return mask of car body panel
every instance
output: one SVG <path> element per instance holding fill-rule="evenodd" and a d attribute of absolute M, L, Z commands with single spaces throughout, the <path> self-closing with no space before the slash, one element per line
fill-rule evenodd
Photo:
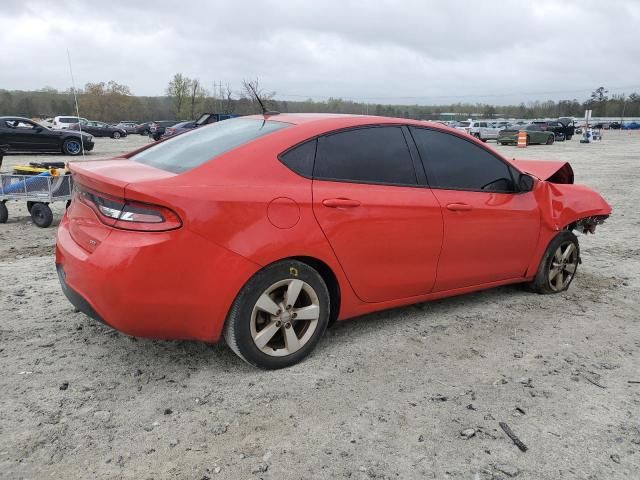
<path fill-rule="evenodd" d="M 75 198 L 60 225 L 57 240 L 57 260 L 69 287 L 81 294 L 107 323 L 130 334 L 160 338 L 188 338 L 215 342 L 219 338 L 231 303 L 247 280 L 264 266 L 290 257 L 322 263 L 335 277 L 339 291 L 338 320 L 374 311 L 532 279 L 544 251 L 558 229 L 589 215 L 607 215 L 611 210 L 601 196 L 586 187 L 565 183 L 553 183 L 542 178 L 562 180 L 560 162 L 505 161 L 519 171 L 529 170 L 538 177 L 531 191 L 511 194 L 433 190 L 426 186 L 402 187 L 391 198 L 387 191 L 396 187 L 320 181 L 298 175 L 283 164 L 277 156 L 294 145 L 326 133 L 364 125 L 415 125 L 425 128 L 425 122 L 380 117 L 294 114 L 269 117 L 292 125 L 238 147 L 179 175 L 130 160 L 131 154 L 109 161 L 71 162 L 77 184 L 105 194 L 170 208 L 182 219 L 182 227 L 168 232 L 129 232 L 104 225 L 90 208 L 82 208 Z M 318 201 L 356 195 L 362 206 L 347 212 L 320 208 Z M 427 127 L 454 134 L 486 149 L 486 145 L 450 128 L 433 124 Z M 472 211 L 448 211 L 448 202 L 463 202 L 472 206 Z"/>

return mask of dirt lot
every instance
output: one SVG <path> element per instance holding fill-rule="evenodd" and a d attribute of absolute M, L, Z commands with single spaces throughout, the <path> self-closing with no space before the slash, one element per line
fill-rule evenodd
<path fill-rule="evenodd" d="M 640 383 L 640 358 L 640 229 L 640 132 L 610 132 L 601 144 L 579 145 L 578 140 L 517 150 L 513 147 L 498 147 L 504 154 L 528 158 L 570 160 L 578 182 L 596 187 L 614 207 L 614 214 L 595 236 L 580 236 L 584 261 L 568 294 L 539 296 L 515 286 L 379 313 L 335 325 L 309 360 L 285 371 L 265 372 L 251 369 L 222 345 L 141 340 L 121 335 L 74 311 L 60 292 L 53 263 L 54 228 L 40 229 L 31 224 L 24 206 L 9 203 L 10 219 L 0 230 L 0 478 L 57 478 L 302 479 L 315 478 L 590 479 L 640 478 Z M 148 140 L 134 135 L 126 140 L 98 139 L 93 158 L 128 150 Z M 506 422 L 529 448 L 523 454 L 503 432 L 497 422 Z M 5 157 L 5 166 L 29 161 L 35 157 Z M 460 432 L 472 428 L 475 434 L 467 440 Z"/>

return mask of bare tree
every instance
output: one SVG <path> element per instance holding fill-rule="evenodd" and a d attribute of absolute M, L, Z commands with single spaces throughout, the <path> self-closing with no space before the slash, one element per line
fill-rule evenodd
<path fill-rule="evenodd" d="M 266 110 L 274 97 L 276 92 L 271 91 L 271 92 L 262 89 L 257 78 L 254 80 L 242 80 L 243 90 L 241 93 L 242 97 L 250 101 L 254 108 L 259 104 L 261 111 Z"/>
<path fill-rule="evenodd" d="M 193 79 L 191 80 L 187 79 L 188 83 L 189 91 L 190 119 L 195 119 L 196 107 L 199 107 L 205 98 L 207 93 L 205 89 L 201 85 L 200 81 L 197 79 Z"/>

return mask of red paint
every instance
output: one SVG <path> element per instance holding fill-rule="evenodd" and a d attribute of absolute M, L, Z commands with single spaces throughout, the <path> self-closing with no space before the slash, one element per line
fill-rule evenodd
<path fill-rule="evenodd" d="M 56 262 L 64 268 L 67 284 L 85 298 L 108 324 L 131 335 L 217 341 L 231 303 L 249 278 L 267 264 L 289 257 L 310 257 L 325 263 L 337 279 L 340 292 L 339 320 L 379 310 L 532 279 L 547 244 L 559 229 L 585 216 L 610 214 L 611 208 L 596 192 L 579 185 L 546 182 L 568 180 L 567 168 L 552 162 L 514 161 L 512 165 L 539 177 L 530 193 L 504 194 L 320 181 L 300 177 L 278 161 L 278 155 L 297 143 L 332 130 L 368 124 L 406 124 L 425 126 L 424 122 L 376 117 L 328 115 L 281 115 L 271 118 L 295 125 L 257 139 L 179 176 L 128 160 L 130 154 L 115 160 L 71 163 L 77 183 L 106 195 L 171 209 L 182 222 L 182 227 L 166 232 L 126 231 L 106 225 L 97 212 L 80 202 L 73 202 L 61 222 L 57 235 Z M 433 123 L 428 126 L 469 139 L 468 135 Z"/>

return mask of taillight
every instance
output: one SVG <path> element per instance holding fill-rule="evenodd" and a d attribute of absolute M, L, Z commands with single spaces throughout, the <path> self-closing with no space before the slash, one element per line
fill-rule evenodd
<path fill-rule="evenodd" d="M 76 198 L 96 212 L 100 220 L 107 225 L 124 230 L 143 231 L 165 231 L 180 228 L 182 223 L 177 214 L 168 208 L 162 206 L 144 203 L 98 194 L 77 186 L 75 194 Z"/>

